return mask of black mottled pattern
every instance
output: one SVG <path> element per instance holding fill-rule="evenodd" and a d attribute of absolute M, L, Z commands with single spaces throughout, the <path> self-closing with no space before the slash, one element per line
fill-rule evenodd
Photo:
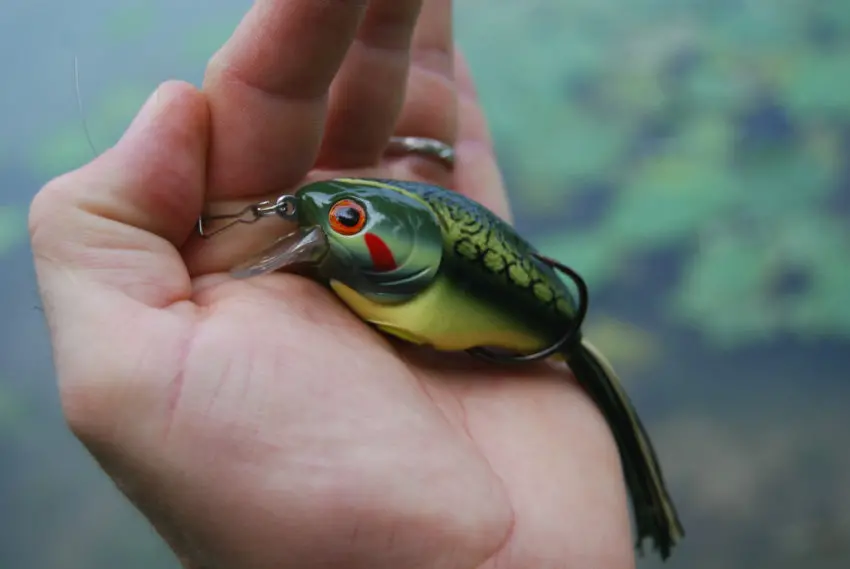
<path fill-rule="evenodd" d="M 382 179 L 381 182 L 397 186 L 421 197 L 433 208 L 443 225 L 444 243 L 447 255 L 443 267 L 449 276 L 459 281 L 462 287 L 489 300 L 532 326 L 542 326 L 556 334 L 564 331 L 576 311 L 576 302 L 564 282 L 553 269 L 533 256 L 537 251 L 508 224 L 482 205 L 459 194 L 439 187 L 425 184 Z"/>

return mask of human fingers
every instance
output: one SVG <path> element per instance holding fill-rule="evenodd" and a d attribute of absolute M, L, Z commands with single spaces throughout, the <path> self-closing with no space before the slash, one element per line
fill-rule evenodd
<path fill-rule="evenodd" d="M 211 110 L 211 144 L 209 164 L 209 199 L 220 199 L 253 197 L 288 187 L 301 178 L 313 164 L 319 149 L 325 119 L 328 90 L 353 40 L 368 3 L 364 0 L 257 0 L 229 40 L 211 59 L 206 70 L 204 84 Z"/>
<path fill-rule="evenodd" d="M 394 129 L 404 97 L 409 67 L 411 40 L 423 0 L 374 0 L 369 7 L 355 39 L 331 88 L 328 118 L 317 166 L 333 168 L 355 168 L 377 164 Z"/>
<path fill-rule="evenodd" d="M 454 46 L 452 18 L 453 4 L 451 0 L 424 0 L 412 43 L 411 58 L 404 103 L 397 122 L 394 134 L 398 136 L 408 136 L 432 138 L 449 145 L 454 145 L 457 137 L 457 100 L 455 84 L 453 58 Z M 418 177 L 446 186 L 452 186 L 452 173 L 441 164 L 431 158 L 415 154 L 409 154 L 398 160 Z"/>
<path fill-rule="evenodd" d="M 203 95 L 188 83 L 165 82 L 152 94 L 119 142 L 85 166 L 52 180 L 35 197 L 30 208 L 30 231 L 36 266 L 40 270 L 41 284 L 51 291 L 52 297 L 62 297 L 70 282 L 59 285 L 54 279 L 84 280 L 116 289 L 146 304 L 163 305 L 188 291 L 188 280 L 177 250 L 192 232 L 203 202 L 208 131 L 208 110 Z"/>
<path fill-rule="evenodd" d="M 460 51 L 452 49 L 457 75 L 457 102 L 452 105 L 460 107 L 456 128 L 457 145 L 454 173 L 430 158 L 408 155 L 389 164 L 387 170 L 367 169 L 358 175 L 386 177 L 386 171 L 392 177 L 404 179 L 414 177 L 455 189 L 491 209 L 498 215 L 510 222 L 511 216 L 508 198 L 495 153 L 486 117 L 477 98 L 475 86 L 468 66 Z M 242 227 L 237 226 L 229 230 L 228 238 L 213 243 L 197 238 L 185 251 L 191 274 L 203 274 L 227 269 L 245 257 L 249 251 L 259 251 L 291 227 L 276 220 L 270 223 Z M 226 204 L 219 212 L 237 211 L 247 203 Z M 440 3 L 430 0 L 419 19 L 425 18 L 428 10 L 433 11 Z M 427 81 L 428 72 L 420 71 L 420 79 Z M 406 106 L 417 106 L 416 101 L 407 100 Z M 418 32 L 422 46 L 424 32 Z M 273 199 L 276 194 L 268 194 L 266 198 Z M 429 22 L 434 23 L 435 19 L 431 13 Z M 436 94 L 447 92 L 437 88 Z M 442 131 L 449 134 L 450 128 Z"/>
<path fill-rule="evenodd" d="M 30 235 L 38 284 L 53 342 L 55 362 L 68 423 L 86 442 L 109 431 L 122 404 L 133 391 L 132 383 L 166 371 L 179 358 L 185 326 L 192 319 L 180 317 L 190 311 L 191 281 L 177 248 L 192 230 L 202 206 L 208 135 L 208 110 L 203 95 L 188 83 L 167 82 L 151 96 L 120 141 L 90 163 L 47 184 L 35 197 L 30 208 Z"/>
<path fill-rule="evenodd" d="M 459 119 L 458 136 L 456 147 L 455 178 L 456 190 L 484 205 L 509 222 L 512 218 L 506 190 L 495 152 L 487 119 L 479 101 L 470 68 L 462 53 L 457 49 L 455 59 L 455 69 L 458 94 Z"/>

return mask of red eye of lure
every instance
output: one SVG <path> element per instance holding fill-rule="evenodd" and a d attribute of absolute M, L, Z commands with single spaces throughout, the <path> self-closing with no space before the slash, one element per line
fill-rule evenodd
<path fill-rule="evenodd" d="M 346 236 L 350 236 L 359 232 L 365 224 L 367 216 L 364 207 L 352 200 L 344 199 L 334 204 L 329 211 L 329 222 L 332 229 L 338 233 Z"/>

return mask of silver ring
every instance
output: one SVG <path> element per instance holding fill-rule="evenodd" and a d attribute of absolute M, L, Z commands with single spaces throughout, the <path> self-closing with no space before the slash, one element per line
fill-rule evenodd
<path fill-rule="evenodd" d="M 444 163 L 449 169 L 453 169 L 455 158 L 455 153 L 453 147 L 447 144 L 435 139 L 420 137 L 391 137 L 387 149 L 387 153 L 400 154 L 417 153 L 436 158 Z"/>

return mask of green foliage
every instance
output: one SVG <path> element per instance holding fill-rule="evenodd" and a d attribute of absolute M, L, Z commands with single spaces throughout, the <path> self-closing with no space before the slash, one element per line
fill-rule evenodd
<path fill-rule="evenodd" d="M 740 345 L 786 333 L 807 337 L 828 334 L 850 336 L 850 312 L 843 301 L 850 279 L 845 263 L 850 254 L 846 215 L 832 211 L 844 174 L 842 139 L 850 129 L 850 7 L 838 2 L 809 3 L 802 0 L 737 2 L 638 0 L 625 7 L 620 0 L 536 1 L 500 6 L 485 15 L 482 1 L 461 2 L 459 27 L 504 164 L 509 168 L 516 209 L 533 217 L 558 205 L 568 209 L 588 182 L 616 188 L 598 221 L 590 226 L 535 235 L 543 249 L 582 271 L 594 285 L 615 284 L 629 271 L 629 259 L 661 247 L 686 243 L 693 254 L 680 261 L 685 274 L 666 298 L 671 322 L 692 324 L 718 343 Z M 794 294 L 778 294 L 776 282 L 792 271 L 803 284 Z M 484 42 L 485 35 L 503 37 L 501 42 Z"/>
<path fill-rule="evenodd" d="M 583 272 L 593 288 L 608 284 L 613 291 L 632 275 L 635 259 L 659 249 L 682 248 L 681 275 L 669 284 L 655 277 L 666 323 L 690 325 L 723 348 L 767 341 L 784 332 L 818 343 L 824 335 L 850 335 L 850 269 L 850 225 L 838 191 L 850 189 L 846 165 L 850 138 L 850 5 L 840 0 L 458 0 L 456 32 L 471 64 L 509 180 L 515 209 L 534 220 L 581 207 L 588 184 L 614 188 L 593 224 L 541 229 L 531 236 L 544 251 Z M 777 528 L 809 519 L 788 506 L 804 500 L 845 513 L 847 461 L 839 435 L 847 420 L 820 400 L 843 400 L 832 387 L 842 378 L 840 364 L 777 353 L 744 366 L 747 358 L 675 344 L 678 328 L 642 330 L 593 309 L 585 332 L 623 371 L 623 378 L 656 403 L 677 408 L 686 422 L 648 420 L 690 530 L 677 565 L 724 567 L 751 566 L 755 554 L 782 557 L 782 567 L 797 561 L 783 550 L 790 541 Z M 139 516 L 106 483 L 96 466 L 52 430 L 62 419 L 38 413 L 36 406 L 0 382 L 0 436 L 25 450 L 26 485 L 13 489 L 27 507 L 13 510 L 38 521 L 43 549 L 27 549 L 29 566 L 170 567 L 176 562 Z M 208 57 L 226 40 L 250 3 L 214 2 L 204 6 L 186 28 L 173 17 L 174 5 L 136 0 L 100 12 L 89 40 L 97 49 L 124 48 L 130 82 L 107 77 L 108 87 L 95 94 L 84 76 L 85 119 L 70 110 L 65 124 L 33 150 L 31 166 L 40 181 L 82 165 L 118 139 L 159 79 L 200 73 Z M 0 204 L 0 255 L 26 238 L 25 209 Z M 837 462 L 835 482 L 821 482 L 830 467 L 811 459 L 813 454 Z M 14 135 L 0 138 L 0 157 L 20 144 Z M 801 429 L 812 409 L 825 423 L 816 429 Z M 783 460 L 770 460 L 776 441 L 790 445 Z M 180 30 L 180 43 L 162 46 L 162 36 Z M 761 112 L 749 129 L 741 127 L 743 116 Z M 812 555 L 797 566 L 827 567 Z M 791 429 L 776 429 L 790 414 L 797 418 Z M 82 120 L 87 124 L 95 149 L 89 147 Z M 725 429 L 739 415 L 748 419 Z M 823 511 L 809 516 L 824 521 Z"/>
<path fill-rule="evenodd" d="M 846 268 L 850 255 L 850 231 L 845 220 L 822 214 L 789 218 L 783 227 L 770 231 L 767 224 L 758 224 L 747 232 L 758 232 L 744 237 L 734 230 L 719 231 L 701 241 L 701 256 L 689 264 L 682 285 L 671 299 L 671 307 L 678 316 L 688 319 L 723 345 L 735 345 L 753 338 L 769 339 L 769 333 L 776 331 L 793 334 L 804 330 L 812 341 L 818 341 L 820 335 L 846 335 L 850 314 L 850 305 L 846 301 L 846 291 L 850 289 L 850 271 Z M 781 291 L 781 284 L 789 275 L 797 275 L 805 280 L 804 292 Z"/>
<path fill-rule="evenodd" d="M 844 132 L 850 128 L 850 49 L 850 10 L 840 2 L 770 1 L 633 0 L 625 10 L 621 0 L 530 1 L 466 0 L 456 5 L 457 33 L 471 63 L 502 159 L 510 174 L 516 209 L 533 217 L 554 207 L 577 207 L 581 190 L 591 183 L 615 188 L 598 221 L 590 226 L 544 231 L 534 236 L 546 250 L 581 270 L 594 285 L 616 284 L 629 268 L 629 260 L 660 247 L 689 243 L 692 254 L 681 261 L 684 275 L 667 297 L 667 313 L 674 323 L 696 324 L 709 338 L 740 345 L 781 333 L 850 335 L 850 318 L 845 311 L 826 308 L 839 303 L 847 273 L 835 259 L 847 258 L 846 243 L 835 231 L 822 234 L 805 264 L 785 250 L 813 244 L 800 229 L 841 226 L 840 214 L 828 211 L 843 178 Z M 147 87 L 127 85 L 109 90 L 87 107 L 86 121 L 98 151 L 116 140 L 150 91 Z M 80 165 L 93 157 L 80 120 L 69 124 L 41 145 L 33 163 L 40 175 L 52 176 Z M 239 22 L 241 8 L 228 15 L 222 8 L 186 36 L 182 56 L 201 66 Z M 150 27 L 155 10 L 136 3 L 114 11 L 105 28 L 125 40 Z M 803 290 L 777 301 L 771 275 L 802 270 Z M 729 309 L 737 302 L 747 302 L 746 310 Z"/>
<path fill-rule="evenodd" d="M 777 82 L 783 101 L 792 113 L 801 120 L 819 117 L 842 120 L 850 119 L 850 52 L 846 51 L 832 53 L 824 52 L 815 57 L 806 57 L 791 55 Z"/>

